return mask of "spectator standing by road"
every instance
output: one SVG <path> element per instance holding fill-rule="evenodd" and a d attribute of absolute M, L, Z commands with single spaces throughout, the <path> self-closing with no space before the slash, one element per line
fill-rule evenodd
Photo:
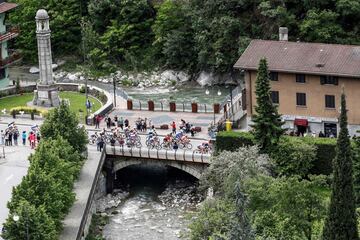
<path fill-rule="evenodd" d="M 123 131 L 124 125 L 124 121 L 123 117 L 120 117 L 119 121 L 118 119 L 118 127 L 120 127 Z"/>
<path fill-rule="evenodd" d="M 14 145 L 17 146 L 18 146 L 18 138 L 19 134 L 17 130 L 18 129 L 15 129 L 13 135 Z"/>
<path fill-rule="evenodd" d="M 100 138 L 99 147 L 99 151 L 102 152 L 104 145 L 105 144 L 103 138 Z"/>
<path fill-rule="evenodd" d="M 22 134 L 22 143 L 24 147 L 26 145 L 26 141 L 27 137 L 26 131 L 23 131 Z"/>
<path fill-rule="evenodd" d="M 109 117 L 106 118 L 107 128 L 110 129 L 111 127 L 111 118 Z"/>
<path fill-rule="evenodd" d="M 176 134 L 176 124 L 174 120 L 171 124 L 172 129 L 172 133 L 175 134 Z"/>
<path fill-rule="evenodd" d="M 95 129 L 99 129 L 100 127 L 99 128 L 100 120 L 100 115 L 96 115 L 95 120 Z"/>

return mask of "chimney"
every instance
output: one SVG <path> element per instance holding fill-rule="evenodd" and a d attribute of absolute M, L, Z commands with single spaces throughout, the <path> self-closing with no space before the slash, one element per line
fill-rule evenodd
<path fill-rule="evenodd" d="M 288 41 L 288 28 L 286 27 L 280 27 L 279 30 L 279 41 Z"/>

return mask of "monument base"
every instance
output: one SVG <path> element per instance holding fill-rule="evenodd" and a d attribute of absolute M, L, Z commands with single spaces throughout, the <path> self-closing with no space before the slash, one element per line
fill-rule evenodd
<path fill-rule="evenodd" d="M 58 107 L 60 104 L 60 100 L 57 87 L 53 85 L 38 85 L 36 90 L 34 91 L 34 95 L 33 104 L 38 106 L 45 107 Z"/>

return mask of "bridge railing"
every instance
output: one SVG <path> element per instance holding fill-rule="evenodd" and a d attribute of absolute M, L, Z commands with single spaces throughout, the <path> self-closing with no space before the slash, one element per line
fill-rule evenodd
<path fill-rule="evenodd" d="M 154 159 L 165 160 L 178 161 L 189 162 L 200 163 L 204 163 L 209 164 L 210 162 L 211 154 L 205 154 L 199 153 L 195 151 L 184 150 L 178 149 L 180 150 L 169 150 L 161 149 L 161 150 L 145 148 L 130 148 L 126 146 L 122 147 L 123 146 L 114 146 L 106 145 L 105 150 L 106 148 L 106 154 L 111 155 L 130 157 L 137 157 L 147 159 Z"/>

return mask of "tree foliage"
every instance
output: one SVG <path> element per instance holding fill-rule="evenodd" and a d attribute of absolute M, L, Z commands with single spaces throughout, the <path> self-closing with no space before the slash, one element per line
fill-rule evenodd
<path fill-rule="evenodd" d="M 47 139 L 61 137 L 65 140 L 69 142 L 70 144 L 76 151 L 81 152 L 85 150 L 87 141 L 87 135 L 84 127 L 80 127 L 78 119 L 75 114 L 76 113 L 71 112 L 69 107 L 63 100 L 59 106 L 52 111 L 50 111 L 48 116 L 45 120 L 41 127 L 41 131 L 43 138 Z"/>
<path fill-rule="evenodd" d="M 80 26 L 79 19 L 81 19 L 82 13 L 80 9 L 85 8 L 86 10 L 87 0 L 73 0 L 59 1 L 53 0 L 49 1 L 45 0 L 11 0 L 20 5 L 15 11 L 10 14 L 10 22 L 20 27 L 21 33 L 15 42 L 15 47 L 22 49 L 25 58 L 32 61 L 37 61 L 37 52 L 36 31 L 35 16 L 38 9 L 43 8 L 48 11 L 50 18 L 50 27 L 52 31 L 52 48 L 55 55 L 62 55 L 65 53 L 72 53 L 78 49 L 81 38 L 79 38 L 80 32 Z"/>
<path fill-rule="evenodd" d="M 31 240 L 52 240 L 57 238 L 57 233 L 55 230 L 55 226 L 53 221 L 46 212 L 46 211 L 43 205 L 36 207 L 32 204 L 25 200 L 21 200 L 13 211 L 9 216 L 4 226 L 5 230 L 2 236 L 5 239 L 10 240 L 27 239 L 27 232 Z M 14 215 L 20 216 L 18 222 L 16 222 L 12 219 Z"/>
<path fill-rule="evenodd" d="M 340 132 L 338 137 L 336 150 L 337 150 L 336 156 L 333 162 L 333 179 L 331 199 L 327 217 L 324 225 L 323 240 L 357 240 L 359 239 L 357 227 L 357 222 L 355 208 L 355 201 L 353 185 L 352 153 L 347 125 L 347 112 L 345 94 L 342 92 L 341 99 L 341 113 L 339 118 L 340 126 Z"/>
<path fill-rule="evenodd" d="M 254 229 L 257 235 L 258 239 L 287 239 L 291 240 L 314 239 L 318 239 L 321 233 L 321 228 L 318 227 L 325 215 L 326 209 L 326 190 L 327 185 L 323 177 L 312 177 L 311 180 L 303 180 L 296 177 L 286 178 L 274 178 L 266 176 L 260 176 L 257 178 L 249 179 L 245 184 L 249 199 L 249 209 L 253 224 Z"/>
<path fill-rule="evenodd" d="M 261 59 L 259 64 L 257 77 L 256 80 L 256 88 L 255 92 L 256 96 L 256 100 L 255 113 L 252 120 L 254 122 L 253 126 L 254 132 L 254 137 L 256 142 L 259 146 L 262 152 L 269 153 L 273 150 L 284 130 L 282 127 L 283 123 L 279 114 L 278 113 L 277 108 L 272 102 L 270 96 L 270 81 L 268 68 L 266 59 Z"/>
<path fill-rule="evenodd" d="M 268 169 L 269 160 L 267 155 L 263 155 L 258 153 L 258 148 L 254 146 L 250 147 L 239 148 L 237 151 L 232 152 L 224 151 L 220 154 L 212 158 L 211 164 L 203 175 L 202 184 L 207 188 L 212 187 L 216 193 L 234 197 L 235 186 L 240 183 L 247 178 L 252 177 L 260 173 L 267 173 Z"/>

